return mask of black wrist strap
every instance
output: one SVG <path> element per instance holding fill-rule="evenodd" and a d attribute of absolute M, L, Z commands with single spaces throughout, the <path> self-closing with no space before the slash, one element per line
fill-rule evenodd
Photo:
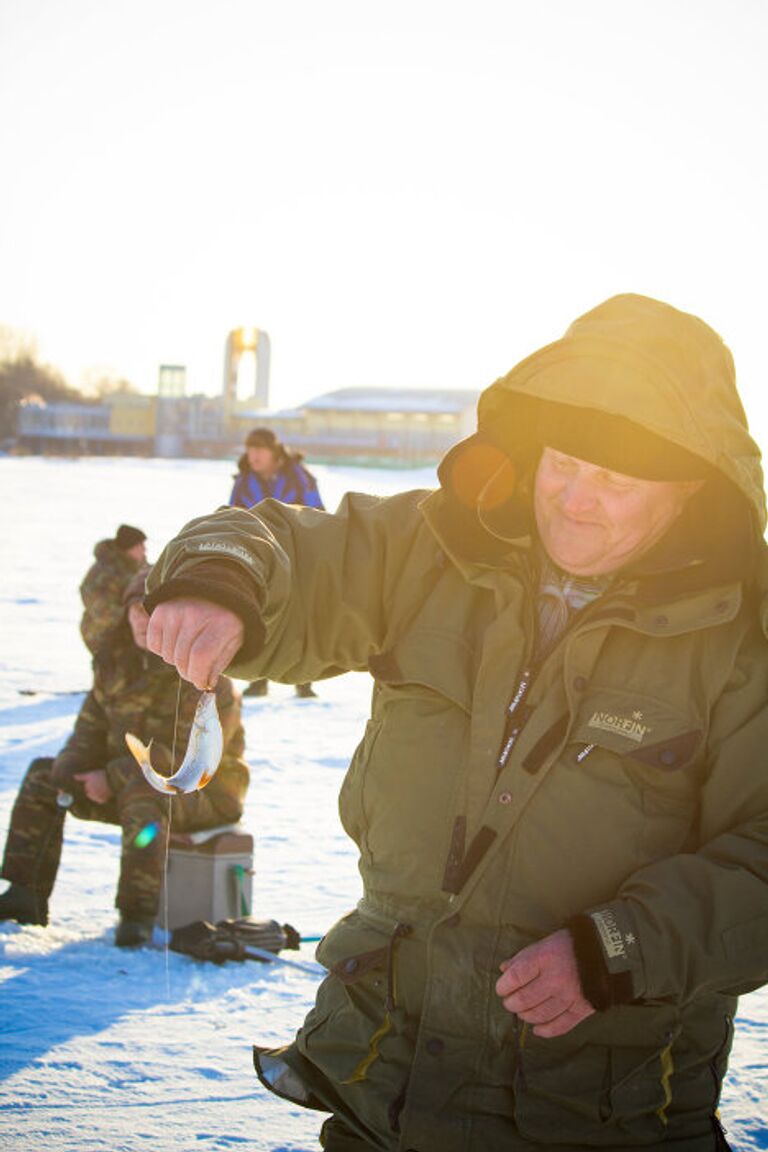
<path fill-rule="evenodd" d="M 608 969 L 595 924 L 589 915 L 583 914 L 570 919 L 566 925 L 573 939 L 579 975 L 584 996 L 596 1010 L 601 1011 L 618 1004 L 630 1003 L 633 999 L 632 973 L 628 970 L 612 974 Z"/>

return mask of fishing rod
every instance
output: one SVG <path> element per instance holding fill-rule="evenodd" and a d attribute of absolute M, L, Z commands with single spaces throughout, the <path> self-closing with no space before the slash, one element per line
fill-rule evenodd
<path fill-rule="evenodd" d="M 28 697 L 41 696 L 65 697 L 83 695 L 87 694 L 87 689 L 77 689 L 63 690 L 47 689 L 17 688 L 17 694 Z"/>

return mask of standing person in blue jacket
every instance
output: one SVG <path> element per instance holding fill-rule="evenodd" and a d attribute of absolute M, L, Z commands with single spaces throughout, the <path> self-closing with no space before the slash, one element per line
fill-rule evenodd
<path fill-rule="evenodd" d="M 302 454 L 288 450 L 269 428 L 256 428 L 249 433 L 245 442 L 245 450 L 238 462 L 238 471 L 228 505 L 249 509 L 265 498 L 274 498 L 284 503 L 324 509 L 315 478 L 302 463 Z"/>
<path fill-rule="evenodd" d="M 263 426 L 248 432 L 245 442 L 245 450 L 238 461 L 238 470 L 228 505 L 248 509 L 265 499 L 272 498 L 281 502 L 324 510 L 324 506 L 318 490 L 316 479 L 303 464 L 302 454 L 290 450 L 280 442 L 273 431 Z M 261 679 L 252 682 L 244 692 L 243 696 L 266 696 L 269 681 Z M 311 683 L 296 684 L 296 695 L 301 698 L 311 698 L 316 696 Z"/>

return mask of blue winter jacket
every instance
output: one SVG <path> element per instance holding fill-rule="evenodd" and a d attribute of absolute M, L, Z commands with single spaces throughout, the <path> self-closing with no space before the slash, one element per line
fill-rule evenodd
<path fill-rule="evenodd" d="M 229 501 L 229 505 L 248 509 L 266 498 L 271 497 L 283 503 L 299 505 L 323 510 L 324 506 L 317 487 L 317 482 L 310 472 L 301 464 L 299 458 L 287 455 L 280 465 L 279 471 L 269 480 L 262 479 L 247 466 L 247 461 L 240 464 L 240 471 L 236 478 Z"/>

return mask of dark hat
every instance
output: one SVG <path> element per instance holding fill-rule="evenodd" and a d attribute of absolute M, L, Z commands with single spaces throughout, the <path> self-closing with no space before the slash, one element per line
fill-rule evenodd
<path fill-rule="evenodd" d="M 279 442 L 274 432 L 268 428 L 261 427 L 251 430 L 248 434 L 245 441 L 245 447 L 263 447 L 275 451 L 279 450 Z"/>
<path fill-rule="evenodd" d="M 121 524 L 118 529 L 115 536 L 115 542 L 118 548 L 122 550 L 127 550 L 140 543 L 144 542 L 147 538 L 144 532 L 140 529 L 131 525 Z"/>
<path fill-rule="evenodd" d="M 519 470 L 535 465 L 538 452 L 545 446 L 612 471 L 643 479 L 672 481 L 705 479 L 712 476 L 714 470 L 703 458 L 623 416 L 600 409 L 568 404 L 518 393 L 498 396 L 495 410 L 481 412 L 480 427 L 487 437 L 509 455 Z"/>
<path fill-rule="evenodd" d="M 686 481 L 706 479 L 712 470 L 702 458 L 621 416 L 599 410 L 542 401 L 539 406 L 537 437 L 542 445 L 615 472 L 642 479 L 661 481 Z"/>

